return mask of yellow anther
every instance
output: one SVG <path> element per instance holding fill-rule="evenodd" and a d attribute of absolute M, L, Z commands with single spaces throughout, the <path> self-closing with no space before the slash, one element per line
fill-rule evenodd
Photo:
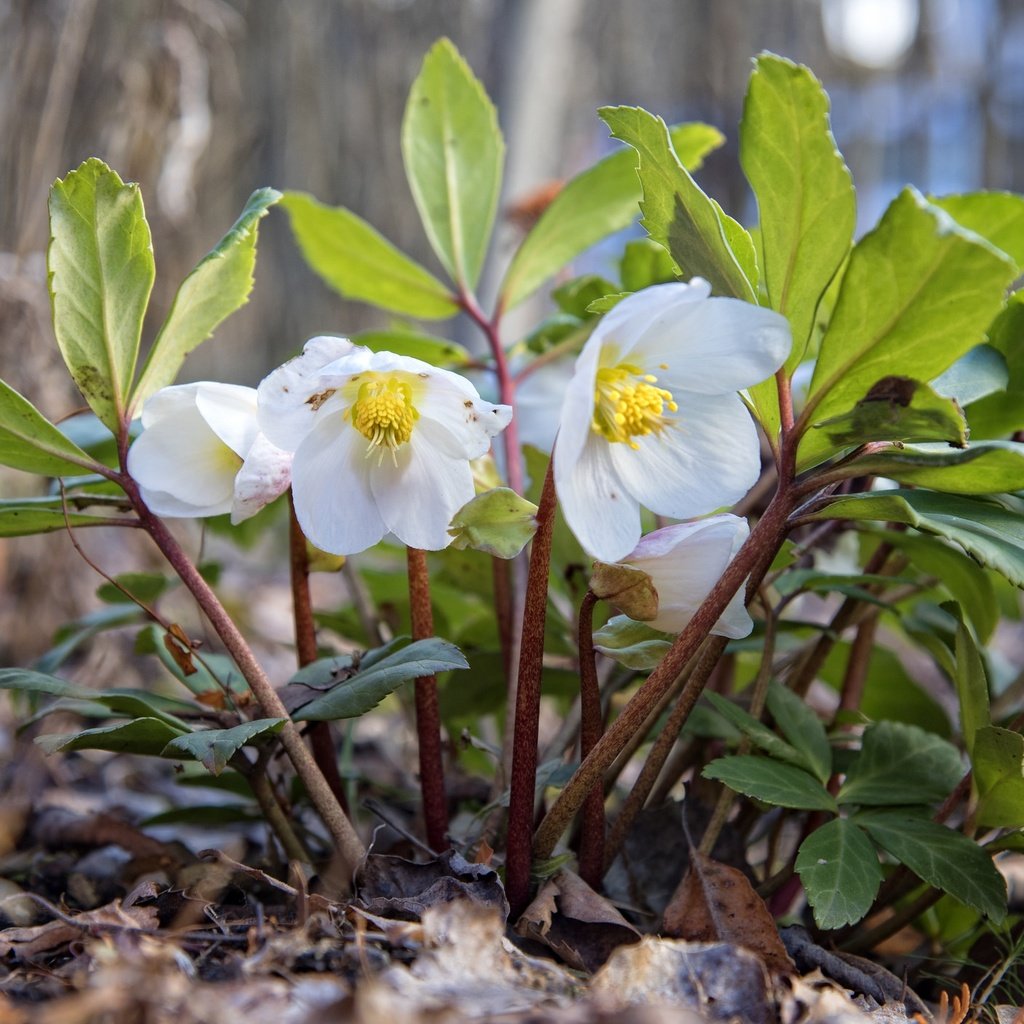
<path fill-rule="evenodd" d="M 623 442 L 635 449 L 639 446 L 633 438 L 659 432 L 669 423 L 665 412 L 676 412 L 678 407 L 670 391 L 656 387 L 657 377 L 642 373 L 639 367 L 625 363 L 610 367 L 600 368 L 597 373 L 595 388 L 595 406 L 591 428 L 611 442 Z"/>
<path fill-rule="evenodd" d="M 412 401 L 412 391 L 409 384 L 393 376 L 373 374 L 371 378 L 360 384 L 356 398 L 344 415 L 370 443 L 366 453 L 368 458 L 375 449 L 379 449 L 379 459 L 383 459 L 385 450 L 389 451 L 393 461 L 397 462 L 396 450 L 410 440 L 415 422 L 420 416 Z"/>

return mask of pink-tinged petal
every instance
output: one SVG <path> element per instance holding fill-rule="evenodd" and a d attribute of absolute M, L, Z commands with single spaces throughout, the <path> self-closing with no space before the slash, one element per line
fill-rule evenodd
<path fill-rule="evenodd" d="M 329 553 L 346 555 L 355 554 L 375 544 L 384 536 L 386 529 L 370 489 L 368 475 L 372 459 L 365 458 L 366 441 L 345 422 L 340 414 L 321 417 L 296 452 L 292 465 L 292 486 L 296 515 L 304 534 L 316 546 Z"/>
<path fill-rule="evenodd" d="M 419 415 L 413 434 L 423 431 L 424 439 L 451 458 L 474 459 L 486 454 L 491 446 L 491 439 L 507 426 L 511 419 L 512 411 L 510 406 L 484 401 L 470 382 L 459 375 L 436 368 L 419 372 L 424 386 L 412 399 Z"/>
<path fill-rule="evenodd" d="M 238 455 L 244 460 L 259 433 L 257 418 L 257 393 L 254 388 L 213 382 L 203 382 L 197 386 L 195 397 L 196 406 L 214 433 Z"/>
<path fill-rule="evenodd" d="M 734 503 L 745 494 L 758 478 L 761 469 L 759 445 L 754 424 L 738 395 L 730 394 L 717 396 L 685 395 L 671 425 L 661 432 L 635 438 L 639 447 L 635 450 L 623 443 L 609 444 L 610 458 L 618 479 L 635 500 L 657 514 L 680 519 L 703 515 Z"/>
<path fill-rule="evenodd" d="M 387 456 L 379 463 L 371 456 L 370 485 L 380 513 L 389 531 L 406 545 L 427 550 L 439 550 L 448 546 L 452 539 L 447 531 L 454 514 L 474 496 L 472 474 L 467 460 L 449 458 L 418 439 L 414 433 L 413 440 L 397 452 L 397 468 Z"/>
<path fill-rule="evenodd" d="M 584 549 L 591 556 L 605 562 L 618 561 L 635 547 L 641 535 L 639 504 L 619 479 L 610 459 L 608 442 L 591 433 L 579 458 L 567 465 L 561 462 L 561 440 L 556 443 L 554 468 L 556 491 L 568 525 Z"/>
<path fill-rule="evenodd" d="M 287 489 L 291 481 L 292 454 L 284 451 L 271 444 L 261 433 L 250 447 L 247 458 L 235 478 L 234 487 L 234 497 L 231 512 L 231 521 L 236 524 L 250 517 L 279 496 Z"/>
<path fill-rule="evenodd" d="M 572 466 L 582 455 L 592 432 L 592 423 L 594 412 L 596 377 L 602 354 L 600 339 L 592 335 L 588 340 L 576 362 L 574 374 L 565 388 L 557 438 L 556 475 L 560 465 L 563 472 L 568 473 Z"/>

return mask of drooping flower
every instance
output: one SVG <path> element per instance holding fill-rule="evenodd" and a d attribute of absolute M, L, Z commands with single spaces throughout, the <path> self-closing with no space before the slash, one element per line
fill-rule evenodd
<path fill-rule="evenodd" d="M 470 461 L 488 452 L 492 438 L 511 420 L 511 407 L 484 402 L 466 378 L 413 358 L 372 351 L 341 338 L 319 337 L 307 342 L 303 354 L 272 373 L 259 386 L 260 426 L 273 443 L 293 451 L 292 488 L 298 521 L 309 540 L 324 551 L 350 555 L 374 545 L 389 531 L 408 546 L 437 551 L 451 543 L 448 527 L 453 515 L 475 495 Z"/>
<path fill-rule="evenodd" d="M 721 514 L 694 522 L 668 526 L 646 535 L 632 552 L 615 564 L 596 563 L 589 588 L 598 596 L 611 602 L 625 614 L 664 632 L 677 633 L 683 629 L 706 598 L 749 534 L 747 520 L 729 514 Z M 744 604 L 745 595 L 741 586 L 710 633 L 735 639 L 748 636 L 754 626 Z"/>
<path fill-rule="evenodd" d="M 763 381 L 781 365 L 792 346 L 789 324 L 781 315 L 740 300 L 710 296 L 709 283 L 697 277 L 690 282 L 656 285 L 627 297 L 606 314 L 584 346 L 564 396 L 554 466 L 556 489 L 569 526 L 590 555 L 611 563 L 635 548 L 641 535 L 640 506 L 661 515 L 681 519 L 701 515 L 735 502 L 752 486 L 761 471 L 757 430 L 737 391 Z"/>
<path fill-rule="evenodd" d="M 194 518 L 230 513 L 233 523 L 247 519 L 287 489 L 290 479 L 290 454 L 272 445 L 260 431 L 257 418 L 257 394 L 254 388 L 213 382 L 199 382 L 163 388 L 146 401 L 141 416 L 143 431 L 128 452 L 128 471 L 139 485 L 144 500 L 153 512 L 161 516 Z"/>

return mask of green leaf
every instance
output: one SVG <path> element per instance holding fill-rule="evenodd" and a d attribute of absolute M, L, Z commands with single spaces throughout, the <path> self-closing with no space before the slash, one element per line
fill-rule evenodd
<path fill-rule="evenodd" d="M 590 310 L 591 305 L 607 296 L 617 293 L 615 285 L 607 279 L 595 274 L 587 274 L 570 280 L 554 289 L 551 294 L 552 299 L 562 312 L 581 320 L 585 319 L 592 314 Z"/>
<path fill-rule="evenodd" d="M 972 760 L 975 781 L 979 794 L 979 805 L 977 811 L 977 823 L 982 826 L 1017 828 L 1024 826 L 1024 735 L 1006 729 L 988 726 L 975 733 Z"/>
<path fill-rule="evenodd" d="M 763 258 L 763 275 L 770 307 L 786 315 L 792 324 L 793 348 L 785 366 L 789 373 L 803 360 L 819 301 L 850 249 L 856 218 L 856 201 L 850 172 L 837 148 L 830 129 L 828 96 L 808 68 L 770 54 L 759 55 L 747 90 L 740 130 L 740 161 L 757 199 Z"/>
<path fill-rule="evenodd" d="M 967 411 L 973 439 L 1005 437 L 1024 427 L 1024 291 L 1018 291 L 1011 295 L 1005 308 L 988 328 L 988 342 L 1005 360 L 1008 377 L 1005 391 L 973 401 Z"/>
<path fill-rule="evenodd" d="M 115 604 L 135 603 L 125 595 L 121 587 L 138 600 L 147 603 L 153 602 L 173 585 L 172 580 L 160 573 L 145 573 L 133 572 L 119 575 L 113 579 L 120 587 L 110 582 L 102 584 L 97 590 L 97 597 L 106 603 Z"/>
<path fill-rule="evenodd" d="M 111 517 L 69 512 L 65 518 L 63 510 L 48 503 L 34 503 L 31 499 L 0 501 L 0 538 L 31 535 L 64 531 L 69 527 L 111 526 Z"/>
<path fill-rule="evenodd" d="M 624 615 L 615 615 L 601 628 L 594 631 L 593 640 L 596 650 L 627 668 L 637 671 L 649 671 L 658 665 L 673 642 L 675 637 L 654 629 L 644 622 L 635 621 Z"/>
<path fill-rule="evenodd" d="M 452 519 L 448 532 L 453 537 L 452 546 L 458 550 L 468 548 L 482 551 L 502 559 L 514 558 L 532 538 L 537 528 L 536 516 L 537 506 L 507 487 L 498 487 L 477 495 L 459 510 Z"/>
<path fill-rule="evenodd" d="M 961 407 L 1005 390 L 1009 380 L 1008 366 L 1000 351 L 987 343 L 976 346 L 931 382 L 931 386 L 938 394 L 954 398 Z"/>
<path fill-rule="evenodd" d="M 629 148 L 623 148 L 575 177 L 565 185 L 538 220 L 517 251 L 506 273 L 500 292 L 506 309 L 515 306 L 564 266 L 605 237 L 625 228 L 637 218 L 642 192 L 635 172 L 636 156 Z M 692 172 L 699 168 L 706 154 L 723 144 L 724 137 L 716 128 L 700 123 L 689 123 L 669 128 L 674 149 L 682 165 Z M 623 287 L 632 291 L 646 285 L 626 284 L 625 256 L 623 266 Z M 672 262 L 668 262 L 666 281 L 674 277 Z M 631 263 L 629 273 L 640 269 Z M 655 272 L 655 265 L 648 268 L 648 273 Z M 665 273 L 664 264 L 657 273 Z"/>
<path fill-rule="evenodd" d="M 409 680 L 455 669 L 468 669 L 469 665 L 457 647 L 439 638 L 435 637 L 413 642 L 407 646 L 367 665 L 367 658 L 363 659 L 361 668 L 354 676 L 341 682 L 325 693 L 301 707 L 292 717 L 297 721 L 316 721 L 358 717 L 372 709 L 399 686 Z M 336 659 L 325 659 L 313 665 L 324 665 L 331 672 L 330 663 Z M 308 682 L 310 669 L 315 666 L 308 666 L 306 670 Z"/>
<path fill-rule="evenodd" d="M 132 405 L 138 407 L 152 394 L 175 381 L 187 355 L 211 336 L 218 325 L 247 302 L 253 286 L 259 221 L 281 197 L 281 193 L 271 188 L 262 188 L 252 193 L 240 216 L 211 252 L 202 259 L 181 284 L 166 318 L 154 342 L 132 395 Z"/>
<path fill-rule="evenodd" d="M 38 737 L 36 741 L 48 755 L 60 751 L 69 751 L 89 749 L 154 756 L 160 756 L 167 745 L 182 733 L 159 718 L 146 717 L 115 725 L 95 728 L 68 734 L 49 734 Z"/>
<path fill-rule="evenodd" d="M 27 669 L 13 668 L 1 668 L 0 673 L 0 689 L 5 689 L 36 694 L 44 694 L 61 697 L 81 699 L 89 699 L 93 695 L 92 691 L 49 674 Z"/>
<path fill-rule="evenodd" d="M 92 471 L 96 466 L 95 460 L 65 436 L 55 425 L 50 422 L 27 400 L 4 382 L 0 380 L 0 464 L 28 472 L 51 476 L 79 475 L 83 470 Z"/>
<path fill-rule="evenodd" d="M 429 50 L 410 92 L 403 119 L 401 141 L 407 177 L 426 233 L 437 256 L 455 282 L 471 291 L 476 285 L 489 243 L 501 185 L 504 145 L 494 107 L 480 83 L 450 40 L 443 37 Z"/>
<path fill-rule="evenodd" d="M 806 702 L 786 687 L 773 682 L 768 689 L 767 707 L 786 739 L 805 756 L 813 773 L 823 784 L 827 784 L 832 772 L 832 750 L 822 721 Z"/>
<path fill-rule="evenodd" d="M 137 359 L 142 326 L 155 273 L 150 234 L 138 185 L 126 183 L 101 161 L 92 157 L 53 185 L 50 192 L 50 241 L 47 260 L 54 329 L 60 351 L 79 389 L 100 420 L 116 435 L 124 413 Z"/>
<path fill-rule="evenodd" d="M 973 757 L 976 732 L 990 725 L 989 687 L 984 662 L 972 635 L 966 625 L 958 618 L 955 646 L 955 670 L 954 681 L 956 686 L 960 710 L 961 731 L 968 754 Z"/>
<path fill-rule="evenodd" d="M 847 771 L 846 780 L 836 797 L 840 803 L 888 806 L 935 803 L 945 798 L 958 783 L 963 773 L 959 752 L 953 744 L 916 726 L 892 721 L 872 723 L 863 733 L 861 751 Z"/>
<path fill-rule="evenodd" d="M 867 830 L 875 842 L 926 882 L 987 915 L 997 924 L 1006 916 L 1006 883 L 995 867 L 989 854 L 964 835 L 929 820 L 896 810 L 858 812 L 853 821 Z"/>
<path fill-rule="evenodd" d="M 80 646 L 100 633 L 126 625 L 130 625 L 146 619 L 146 613 L 134 606 L 121 605 L 100 608 L 62 626 L 56 632 L 54 645 L 36 660 L 35 667 L 42 672 L 52 672 L 62 664 Z"/>
<path fill-rule="evenodd" d="M 833 798 L 817 779 L 802 769 L 767 758 L 750 755 L 738 755 L 716 759 L 701 772 L 705 778 L 717 779 L 733 790 L 773 805 L 796 809 L 837 811 L 837 806 Z"/>
<path fill-rule="evenodd" d="M 179 758 L 184 757 L 198 760 L 215 775 L 219 775 L 236 752 L 259 738 L 278 733 L 287 720 L 283 718 L 268 718 L 250 721 L 231 728 L 197 731 L 172 739 L 162 751 L 162 756 Z"/>
<path fill-rule="evenodd" d="M 709 281 L 715 294 L 738 297 L 756 303 L 756 293 L 728 239 L 728 233 L 717 205 L 696 184 L 675 153 L 664 120 L 640 108 L 622 107 L 604 107 L 598 111 L 614 137 L 631 145 L 639 155 L 639 174 L 644 196 L 641 206 L 644 226 L 653 239 L 665 246 L 686 278 L 700 275 Z"/>
<path fill-rule="evenodd" d="M 934 204 L 946 212 L 963 227 L 981 236 L 1008 255 L 1020 267 L 1024 267 L 1024 196 L 1007 192 L 989 191 L 946 196 L 930 199 Z"/>
<path fill-rule="evenodd" d="M 658 283 L 672 282 L 675 278 L 674 263 L 665 249 L 648 238 L 630 240 L 626 243 L 620 263 L 620 277 L 623 289 L 628 294 Z"/>
<path fill-rule="evenodd" d="M 1024 587 L 1024 520 L 1019 512 L 1010 510 L 1000 503 L 926 491 L 894 490 L 839 498 L 810 515 L 809 519 L 846 519 L 904 523 L 955 542 L 982 564 L 998 571 L 1017 587 Z"/>
<path fill-rule="evenodd" d="M 843 280 L 836 307 L 821 346 L 803 418 L 820 423 L 849 410 L 881 378 L 895 376 L 932 380 L 983 339 L 986 330 L 1004 302 L 1004 292 L 1014 275 L 1014 267 L 1004 255 L 979 238 L 960 229 L 951 218 L 908 187 L 890 205 L 877 227 L 854 246 Z M 799 451 L 801 469 L 817 463 L 829 450 L 828 438 L 812 430 L 803 437 Z"/>
<path fill-rule="evenodd" d="M 795 868 L 801 879 L 817 925 L 820 929 L 833 929 L 856 923 L 864 917 L 872 905 L 883 877 L 883 873 L 875 847 L 864 832 L 848 819 L 834 819 L 814 830 L 801 845 L 795 863 Z"/>
<path fill-rule="evenodd" d="M 365 221 L 344 207 L 329 207 L 304 193 L 288 191 L 280 203 L 288 214 L 293 233 L 307 263 L 330 287 L 346 298 L 362 301 L 393 312 L 428 320 L 446 319 L 458 313 L 456 299 L 447 286 L 394 246 Z"/>
<path fill-rule="evenodd" d="M 352 335 L 351 340 L 355 343 L 375 351 L 387 351 L 398 355 L 416 358 L 436 366 L 463 366 L 471 361 L 472 357 L 464 347 L 442 338 L 409 329 L 393 329 L 381 331 L 365 331 Z"/>

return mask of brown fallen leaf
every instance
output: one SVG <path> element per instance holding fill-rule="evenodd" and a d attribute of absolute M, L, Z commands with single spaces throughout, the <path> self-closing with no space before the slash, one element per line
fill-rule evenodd
<path fill-rule="evenodd" d="M 118 899 L 105 906 L 70 917 L 65 915 L 43 925 L 9 928 L 0 931 L 0 957 L 12 951 L 20 958 L 26 959 L 80 938 L 85 934 L 94 934 L 132 930 L 154 931 L 158 925 L 158 912 L 156 907 L 122 906 Z"/>
<path fill-rule="evenodd" d="M 591 972 L 603 965 L 618 947 L 640 941 L 640 934 L 609 901 L 597 893 L 573 872 L 563 869 L 545 883 L 516 925 L 516 933 L 548 946 L 572 967 Z"/>
<path fill-rule="evenodd" d="M 691 847 L 690 852 L 690 869 L 684 877 L 664 913 L 662 933 L 668 936 L 703 942 L 723 942 L 744 948 L 758 955 L 773 973 L 793 974 L 794 966 L 782 942 L 773 918 L 762 899 L 757 895 L 748 879 L 738 870 L 715 861 Z"/>

